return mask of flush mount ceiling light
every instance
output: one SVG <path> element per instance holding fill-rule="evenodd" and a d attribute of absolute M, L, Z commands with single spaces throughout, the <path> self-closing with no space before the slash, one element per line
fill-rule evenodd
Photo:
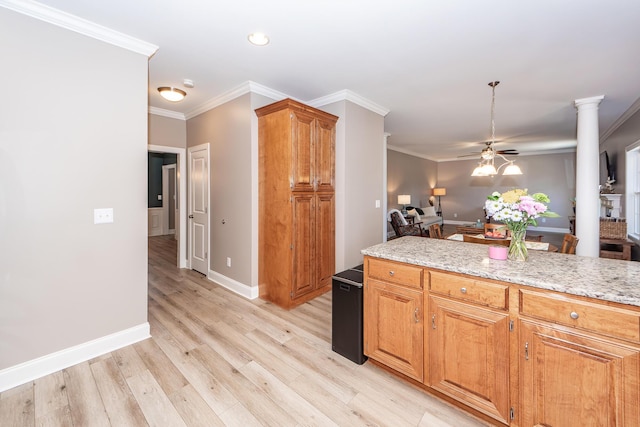
<path fill-rule="evenodd" d="M 504 156 L 496 151 L 493 147 L 495 140 L 495 123 L 494 119 L 495 101 L 495 87 L 501 82 L 495 81 L 487 84 L 492 87 L 491 118 L 491 139 L 481 153 L 481 159 L 478 165 L 473 171 L 472 176 L 492 176 L 498 174 L 501 168 L 506 167 L 501 175 L 522 175 L 522 172 L 519 167 L 515 164 L 513 160 L 509 160 Z M 506 162 L 496 168 L 494 162 L 497 156 Z"/>
<path fill-rule="evenodd" d="M 158 90 L 161 96 L 167 100 L 173 102 L 177 102 L 182 100 L 186 97 L 186 92 L 182 90 L 172 87 L 159 87 Z"/>
<path fill-rule="evenodd" d="M 250 34 L 249 33 L 248 40 L 253 44 L 259 46 L 264 46 L 268 44 L 270 40 L 266 34 L 258 32 Z"/>

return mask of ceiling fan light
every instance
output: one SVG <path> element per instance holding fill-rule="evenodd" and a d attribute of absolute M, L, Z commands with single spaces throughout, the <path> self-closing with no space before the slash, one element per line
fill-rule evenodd
<path fill-rule="evenodd" d="M 492 164 L 484 164 L 486 165 L 482 166 L 482 171 L 484 175 L 485 176 L 497 175 L 497 171 L 494 165 Z"/>
<path fill-rule="evenodd" d="M 483 166 L 482 165 L 478 165 L 473 171 L 471 175 L 472 176 L 486 176 L 486 175 L 483 170 Z"/>
<path fill-rule="evenodd" d="M 512 163 L 507 166 L 506 167 L 502 175 L 521 175 L 523 174 L 521 170 L 518 166 L 513 163 Z"/>
<path fill-rule="evenodd" d="M 161 96 L 167 100 L 173 102 L 178 102 L 184 99 L 186 95 L 185 91 L 172 87 L 159 87 L 158 90 Z"/>

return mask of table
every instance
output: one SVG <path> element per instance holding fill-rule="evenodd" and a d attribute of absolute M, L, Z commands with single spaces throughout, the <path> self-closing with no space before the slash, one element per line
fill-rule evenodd
<path fill-rule="evenodd" d="M 629 240 L 625 239 L 608 239 L 600 238 L 600 258 L 608 258 L 625 260 L 630 261 L 631 259 L 631 247 L 635 245 L 635 243 Z M 607 245 L 615 246 L 621 250 L 612 250 Z M 604 247 L 606 249 L 601 249 Z"/>
<path fill-rule="evenodd" d="M 456 233 L 459 234 L 465 234 L 474 235 L 484 233 L 484 223 L 482 228 L 477 228 L 474 223 L 469 225 L 460 225 L 456 226 Z"/>
<path fill-rule="evenodd" d="M 534 250 L 539 250 L 551 252 L 558 252 L 559 248 L 551 243 L 530 241 L 525 241 L 525 245 L 527 249 Z M 463 242 L 463 238 L 461 233 L 450 235 L 445 238 L 451 240 Z M 476 232 L 474 235 L 475 237 L 484 239 L 485 238 L 483 234 L 478 234 L 477 231 L 478 229 L 476 227 Z M 491 238 L 486 240 L 492 240 Z"/>

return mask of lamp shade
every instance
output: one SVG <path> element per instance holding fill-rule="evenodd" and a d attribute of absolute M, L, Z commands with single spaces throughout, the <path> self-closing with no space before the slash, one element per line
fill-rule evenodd
<path fill-rule="evenodd" d="M 411 196 L 409 195 L 398 195 L 398 204 L 404 205 L 408 205 L 411 204 Z"/>
<path fill-rule="evenodd" d="M 503 173 L 503 175 L 521 175 L 523 174 L 521 170 L 518 166 L 513 163 L 510 163 L 505 169 Z"/>
<path fill-rule="evenodd" d="M 446 189 L 444 188 L 434 188 L 433 191 L 433 195 L 436 196 L 445 196 L 446 194 Z"/>

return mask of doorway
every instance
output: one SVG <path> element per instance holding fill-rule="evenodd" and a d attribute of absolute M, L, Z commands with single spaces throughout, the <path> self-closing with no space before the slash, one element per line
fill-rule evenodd
<path fill-rule="evenodd" d="M 187 163 L 186 149 L 182 148 L 153 145 L 148 145 L 148 151 L 154 153 L 172 153 L 177 154 L 177 161 L 175 171 L 176 190 L 175 217 L 175 231 L 177 243 L 176 263 L 179 268 L 187 268 L 187 218 L 186 211 L 187 201 L 186 177 Z"/>

